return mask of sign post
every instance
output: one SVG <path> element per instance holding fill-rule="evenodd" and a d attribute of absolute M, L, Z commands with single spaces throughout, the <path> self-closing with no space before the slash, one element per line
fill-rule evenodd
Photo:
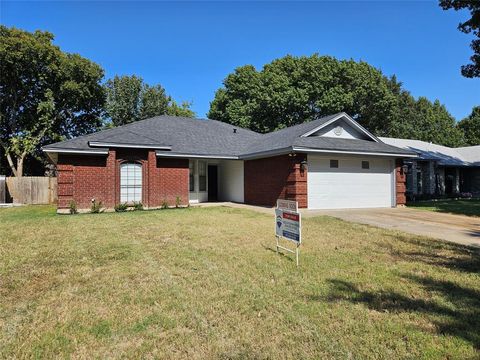
<path fill-rule="evenodd" d="M 277 202 L 277 207 L 275 210 L 275 225 L 276 247 L 277 254 L 280 249 L 295 254 L 296 258 L 296 265 L 299 266 L 299 247 L 301 243 L 301 215 L 298 211 L 298 203 L 295 201 L 283 200 L 279 199 Z M 295 243 L 295 250 L 292 250 L 279 244 L 281 238 L 291 241 Z"/>

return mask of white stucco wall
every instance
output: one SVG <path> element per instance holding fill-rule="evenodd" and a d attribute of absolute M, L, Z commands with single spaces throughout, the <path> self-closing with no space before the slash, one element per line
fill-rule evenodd
<path fill-rule="evenodd" d="M 240 160 L 222 160 L 219 164 L 218 172 L 219 188 L 219 199 L 222 201 L 230 201 L 244 203 L 244 162 Z"/>

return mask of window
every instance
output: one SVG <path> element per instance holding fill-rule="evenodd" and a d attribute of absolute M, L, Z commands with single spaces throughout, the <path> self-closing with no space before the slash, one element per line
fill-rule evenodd
<path fill-rule="evenodd" d="M 207 187 L 207 175 L 206 177 L 207 166 L 205 161 L 199 161 L 198 164 L 199 184 L 199 191 L 206 191 Z"/>
<path fill-rule="evenodd" d="M 370 168 L 369 163 L 369 161 L 362 161 L 361 166 L 362 164 L 362 169 L 368 169 Z"/>
<path fill-rule="evenodd" d="M 189 191 L 191 192 L 195 191 L 195 160 L 190 160 L 189 165 Z"/>
<path fill-rule="evenodd" d="M 339 161 L 337 160 L 330 160 L 330 168 L 338 168 L 339 166 Z"/>
<path fill-rule="evenodd" d="M 120 202 L 125 203 L 142 202 L 142 165 L 138 163 L 123 163 L 120 167 Z"/>

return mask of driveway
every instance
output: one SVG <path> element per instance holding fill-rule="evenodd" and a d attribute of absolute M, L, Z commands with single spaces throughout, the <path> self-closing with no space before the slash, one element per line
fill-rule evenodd
<path fill-rule="evenodd" d="M 355 209 L 323 210 L 312 210 L 302 209 L 300 210 L 304 218 L 325 215 L 339 218 L 346 221 L 360 223 L 390 229 L 402 231 L 413 234 L 425 236 L 480 248 L 480 218 L 449 214 L 403 207 L 397 208 Z M 219 202 L 217 203 L 202 203 L 195 206 L 224 206 L 247 209 L 267 214 L 273 214 L 274 209 L 270 207 L 257 206 L 227 202 Z"/>
<path fill-rule="evenodd" d="M 465 245 L 475 246 L 480 248 L 480 218 L 434 212 L 409 208 L 389 208 L 385 209 L 354 209 L 332 210 L 302 210 L 303 217 L 308 217 L 326 215 L 339 218 L 348 221 L 366 224 L 384 228 L 399 230 L 410 233 L 449 241 Z"/>

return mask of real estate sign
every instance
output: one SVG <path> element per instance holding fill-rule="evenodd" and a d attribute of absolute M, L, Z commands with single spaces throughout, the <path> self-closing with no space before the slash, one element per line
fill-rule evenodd
<path fill-rule="evenodd" d="M 294 212 L 298 212 L 298 202 L 296 201 L 280 199 L 278 199 L 277 202 L 277 209 L 280 209 Z"/>
<path fill-rule="evenodd" d="M 299 247 L 301 243 L 301 215 L 298 211 L 298 206 L 297 202 L 279 199 L 277 202 L 277 207 L 275 210 L 275 224 L 276 246 L 277 254 L 280 248 L 281 249 L 295 254 L 297 267 L 299 263 Z M 296 245 L 294 250 L 282 246 L 278 243 L 281 238 L 294 242 Z M 291 211 L 292 208 L 296 211 Z"/>
<path fill-rule="evenodd" d="M 295 242 L 297 243 L 301 243 L 301 223 L 300 214 L 295 212 L 288 211 L 276 208 L 278 209 L 275 209 L 276 221 L 275 231 L 276 235 Z"/>

